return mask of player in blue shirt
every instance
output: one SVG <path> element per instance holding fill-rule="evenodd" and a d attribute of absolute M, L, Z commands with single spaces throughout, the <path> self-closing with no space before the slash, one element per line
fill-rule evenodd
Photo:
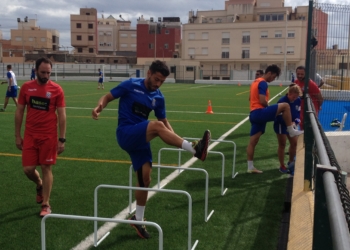
<path fill-rule="evenodd" d="M 285 149 L 287 137 L 290 144 L 289 149 L 289 160 L 287 166 L 292 162 L 293 162 L 296 154 L 296 151 L 298 136 L 291 137 L 287 131 L 287 127 L 283 119 L 281 114 L 276 116 L 273 127 L 278 139 L 278 157 L 280 164 L 280 169 L 279 167 L 280 172 L 285 173 L 289 173 L 288 168 L 284 165 Z M 300 109 L 301 101 L 300 96 L 303 94 L 299 86 L 295 84 L 291 84 L 288 91 L 286 95 L 279 99 L 278 103 L 289 103 L 290 107 L 293 124 L 295 128 L 300 122 Z"/>
<path fill-rule="evenodd" d="M 35 80 L 35 69 L 36 68 L 32 67 L 31 72 L 31 77 L 30 78 L 31 80 Z"/>
<path fill-rule="evenodd" d="M 116 132 L 118 144 L 128 153 L 131 159 L 133 167 L 137 177 L 139 187 L 149 187 L 151 179 L 152 163 L 152 155 L 150 145 L 150 141 L 159 136 L 165 143 L 190 152 L 203 161 L 206 159 L 208 147 L 210 139 L 210 131 L 206 130 L 202 139 L 198 141 L 188 142 L 177 135 L 172 128 L 166 117 L 165 102 L 164 97 L 159 89 L 169 74 L 169 69 L 163 61 L 155 60 L 151 65 L 147 73 L 147 79 L 131 78 L 121 83 L 110 91 L 109 93 L 101 97 L 92 113 L 92 117 L 97 120 L 102 110 L 106 107 L 109 102 L 119 98 L 118 119 L 118 126 Z M 136 213 L 129 220 L 143 221 L 145 206 L 147 201 L 148 191 L 135 190 L 136 206 Z M 141 238 L 149 239 L 149 235 L 144 225 L 140 225 L 132 224 Z M 148 118 L 151 111 L 153 111 L 158 121 L 149 121 Z"/>
<path fill-rule="evenodd" d="M 103 79 L 104 81 L 103 77 L 103 73 L 99 68 L 98 71 L 99 76 L 98 81 L 98 88 L 99 90 L 101 85 L 102 89 L 104 89 Z"/>
<path fill-rule="evenodd" d="M 12 70 L 12 66 L 11 65 L 7 65 L 7 82 L 0 82 L 2 83 L 0 84 L 5 84 L 7 83 L 7 88 L 4 105 L 3 108 L 0 109 L 0 112 L 5 112 L 6 108 L 8 104 L 9 98 L 12 98 L 16 106 L 17 106 L 18 101 L 17 100 L 17 90 L 18 88 L 15 74 Z"/>

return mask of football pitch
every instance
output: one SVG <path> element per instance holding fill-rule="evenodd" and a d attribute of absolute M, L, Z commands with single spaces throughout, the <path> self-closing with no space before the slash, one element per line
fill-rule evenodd
<path fill-rule="evenodd" d="M 228 189 L 225 195 L 221 195 L 222 179 L 222 156 L 210 153 L 205 162 L 195 161 L 191 168 L 203 168 L 209 173 L 209 201 L 208 210 L 214 212 L 209 221 L 204 222 L 205 177 L 202 173 L 195 171 L 184 171 L 163 188 L 188 191 L 192 198 L 192 246 L 195 240 L 199 241 L 196 249 L 254 249 L 265 250 L 276 249 L 278 240 L 286 189 L 287 175 L 283 175 L 278 171 L 277 142 L 271 123 L 267 125 L 266 133 L 262 136 L 255 152 L 254 165 L 265 172 L 261 175 L 247 174 L 246 149 L 249 138 L 250 125 L 249 120 L 244 121 L 249 113 L 249 86 L 196 84 L 174 84 L 164 83 L 161 89 L 166 101 L 167 117 L 175 132 L 183 137 L 201 137 L 204 131 L 209 128 L 213 139 L 222 139 L 232 141 L 237 145 L 235 170 L 239 174 L 232 180 L 233 145 L 219 142 L 212 150 L 224 153 L 224 186 Z M 91 112 L 100 97 L 119 83 L 107 82 L 104 90 L 97 90 L 97 82 L 59 81 L 64 90 L 67 109 L 67 127 L 65 152 L 58 157 L 57 163 L 53 168 L 54 181 L 50 203 L 54 214 L 94 216 L 94 189 L 101 184 L 128 186 L 130 162 L 128 155 L 118 146 L 115 135 L 117 120 L 118 100 L 111 102 L 96 121 L 91 118 Z M 35 184 L 28 180 L 22 172 L 20 151 L 15 147 L 14 128 L 14 117 L 15 107 L 11 99 L 5 113 L 0 113 L 0 202 L 0 249 L 41 249 L 41 220 L 39 216 L 40 206 L 35 201 Z M 183 195 L 164 193 L 157 193 L 146 204 L 145 218 L 160 225 L 164 235 L 164 249 L 187 249 L 188 231 L 188 198 Z M 46 249 L 72 249 L 93 233 L 93 222 L 50 218 L 46 221 Z M 119 224 L 96 249 L 158 249 L 158 230 L 153 227 L 146 227 L 152 237 L 148 240 L 142 240 L 128 224 Z M 128 206 L 129 194 L 128 190 L 110 189 L 100 189 L 98 199 L 99 217 L 112 218 Z M 174 166 L 178 165 L 178 152 L 164 151 L 162 157 L 162 165 Z M 159 139 L 151 141 L 154 165 L 158 163 L 158 151 L 162 148 L 171 148 Z M 277 97 L 270 103 L 276 103 L 279 98 L 278 94 L 285 89 L 278 86 L 270 86 L 270 97 Z M 193 158 L 188 152 L 182 152 L 181 165 Z M 0 88 L 0 108 L 3 104 L 6 88 L 4 84 Z M 156 185 L 158 170 L 153 168 L 151 188 Z M 160 178 L 164 179 L 175 170 L 162 169 Z M 214 114 L 205 114 L 210 100 Z M 153 111 L 150 115 L 151 120 L 155 119 Z M 99 227 L 105 223 L 99 222 Z"/>

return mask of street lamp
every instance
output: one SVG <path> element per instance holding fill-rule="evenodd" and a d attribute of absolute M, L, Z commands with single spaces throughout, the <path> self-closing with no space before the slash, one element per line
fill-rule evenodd
<path fill-rule="evenodd" d="M 22 20 L 19 18 L 17 18 L 17 22 L 20 23 L 21 23 L 22 29 L 22 49 L 23 65 L 23 77 L 25 74 L 24 64 L 25 62 L 25 58 L 24 43 L 24 27 L 23 23 L 27 23 L 28 22 L 28 18 L 27 15 L 24 19 L 24 21 L 20 21 Z"/>

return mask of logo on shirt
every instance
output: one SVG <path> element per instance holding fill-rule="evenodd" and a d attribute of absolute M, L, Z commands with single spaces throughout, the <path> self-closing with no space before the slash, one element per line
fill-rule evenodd
<path fill-rule="evenodd" d="M 28 89 L 28 91 L 37 91 L 37 89 Z"/>
<path fill-rule="evenodd" d="M 155 107 L 156 105 L 156 99 L 153 99 L 152 102 L 152 106 Z"/>
<path fill-rule="evenodd" d="M 144 94 L 144 92 L 140 90 L 134 89 L 135 92 L 142 94 Z"/>
<path fill-rule="evenodd" d="M 47 92 L 46 95 L 47 98 L 51 98 L 51 93 L 49 92 Z"/>
<path fill-rule="evenodd" d="M 31 95 L 29 102 L 30 107 L 34 109 L 46 111 L 49 111 L 50 99 L 40 97 L 32 96 Z"/>

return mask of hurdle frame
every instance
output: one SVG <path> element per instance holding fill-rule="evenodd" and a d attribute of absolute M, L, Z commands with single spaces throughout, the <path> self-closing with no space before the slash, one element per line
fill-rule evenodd
<path fill-rule="evenodd" d="M 222 156 L 222 175 L 221 190 L 221 194 L 223 197 L 228 189 L 226 188 L 225 190 L 224 185 L 224 181 L 225 163 L 225 157 L 223 153 L 222 152 L 212 151 L 208 151 L 208 154 L 218 154 Z M 164 151 L 179 151 L 179 155 L 180 153 L 180 152 L 184 151 L 188 152 L 186 150 L 178 148 L 161 148 L 158 152 L 158 165 L 161 166 L 161 152 Z M 160 171 L 159 168 L 158 171 Z M 182 169 L 181 173 L 183 171 Z M 179 171 L 181 170 L 180 168 Z M 188 169 L 187 167 L 186 169 Z"/>
<path fill-rule="evenodd" d="M 236 152 L 236 145 L 234 141 L 224 140 L 216 139 L 212 139 L 209 141 L 224 143 L 228 143 L 233 144 L 233 164 L 232 175 L 232 179 L 234 179 L 238 173 L 239 172 L 235 172 L 235 168 Z M 202 138 L 195 138 L 187 137 L 183 137 L 183 139 L 190 140 L 199 140 Z M 181 154 L 180 151 L 179 154 Z"/>
<path fill-rule="evenodd" d="M 144 225 L 156 227 L 159 233 L 159 250 L 163 250 L 163 232 L 161 228 L 157 223 L 151 222 L 134 221 L 126 220 L 114 219 L 101 217 L 81 216 L 76 215 L 54 214 L 48 214 L 43 217 L 41 221 L 41 240 L 42 250 L 46 250 L 46 227 L 45 223 L 48 218 L 58 218 L 67 219 L 80 220 L 84 220 L 93 221 L 97 223 L 97 221 L 112 222 L 118 223 L 133 224 Z M 97 248 L 98 244 L 102 241 L 99 241 L 97 245 L 93 245 Z"/>
<path fill-rule="evenodd" d="M 152 165 L 152 168 L 158 168 L 158 189 L 161 189 L 165 186 L 160 187 L 160 168 L 169 169 L 175 169 L 175 170 L 179 168 L 185 170 L 197 171 L 204 172 L 206 176 L 205 191 L 205 200 L 204 217 L 204 221 L 207 223 L 214 212 L 214 210 L 211 211 L 209 215 L 208 214 L 208 203 L 209 183 L 209 176 L 208 172 L 204 169 L 200 168 L 190 168 L 178 167 L 170 166 Z M 133 191 L 129 190 L 129 214 L 132 214 L 135 210 L 137 208 L 132 209 L 132 192 Z M 133 165 L 131 165 L 129 171 L 129 186 L 132 186 L 132 175 Z"/>
<path fill-rule="evenodd" d="M 188 198 L 188 250 L 194 250 L 198 244 L 199 240 L 196 240 L 192 248 L 191 249 L 192 241 L 191 237 L 192 233 L 192 200 L 191 196 L 188 192 L 181 190 L 162 189 L 154 188 L 134 187 L 126 186 L 114 185 L 100 184 L 95 188 L 94 193 L 94 217 L 97 218 L 98 210 L 98 190 L 102 188 L 118 189 L 131 190 L 135 190 L 148 191 L 157 192 L 172 193 L 183 194 L 187 196 Z M 94 221 L 94 244 L 97 244 L 97 221 Z M 108 236 L 109 232 L 103 236 L 99 242 L 103 242 L 101 241 Z M 134 222 L 136 221 L 131 221 Z M 140 223 L 143 224 L 145 223 Z"/>

